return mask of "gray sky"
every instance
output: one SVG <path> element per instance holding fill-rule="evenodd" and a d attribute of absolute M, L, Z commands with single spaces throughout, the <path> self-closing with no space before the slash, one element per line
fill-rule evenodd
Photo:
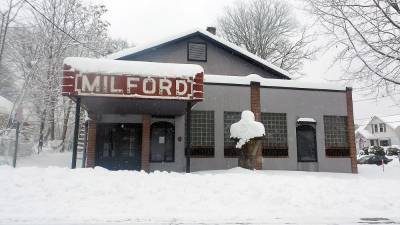
<path fill-rule="evenodd" d="M 100 0 L 95 3 L 101 2 L 106 5 L 108 11 L 104 18 L 111 23 L 110 31 L 111 37 L 124 39 L 131 43 L 138 45 L 160 39 L 195 28 L 201 28 L 205 29 L 208 26 L 216 26 L 216 20 L 222 14 L 225 7 L 232 4 L 237 0 L 117 0 Z M 315 59 L 305 64 L 302 72 L 308 76 L 305 79 L 312 81 L 325 80 L 337 80 L 343 72 L 340 65 L 331 66 L 335 55 L 335 49 L 326 50 L 326 48 L 316 55 Z M 356 89 L 353 96 L 354 102 L 355 119 L 362 119 L 374 115 L 388 115 L 400 113 L 399 97 L 395 95 L 397 102 L 397 106 L 395 101 L 389 97 L 377 100 L 361 101 L 356 100 L 374 97 L 360 95 Z M 290 3 L 293 4 L 293 11 L 300 22 L 312 23 L 311 16 L 303 10 L 304 3 L 300 0 L 291 0 Z M 324 44 L 324 38 L 321 36 L 317 42 L 320 46 Z"/>

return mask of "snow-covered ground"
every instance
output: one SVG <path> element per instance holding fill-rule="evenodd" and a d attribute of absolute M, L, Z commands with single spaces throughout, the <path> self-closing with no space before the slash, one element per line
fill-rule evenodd
<path fill-rule="evenodd" d="M 238 168 L 220 171 L 206 171 L 189 174 L 161 172 L 150 173 L 127 171 L 110 171 L 100 168 L 71 170 L 67 168 L 57 167 L 40 168 L 36 167 L 21 167 L 16 169 L 6 166 L 0 167 L 0 224 L 178 224 L 208 223 L 213 224 L 234 224 L 238 223 L 267 224 L 281 224 L 285 223 L 302 224 L 343 224 L 374 223 L 400 223 L 400 166 L 397 158 L 385 167 L 385 171 L 380 167 L 373 165 L 359 165 L 360 174 L 325 173 L 290 171 L 250 171 Z M 50 159 L 62 154 L 49 153 L 40 157 Z M 33 165 L 21 160 L 18 165 Z M 32 158 L 25 161 L 33 161 L 38 158 Z"/>

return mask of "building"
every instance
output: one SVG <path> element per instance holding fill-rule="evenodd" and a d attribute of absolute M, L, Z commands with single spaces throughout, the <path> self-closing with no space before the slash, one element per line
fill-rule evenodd
<path fill-rule="evenodd" d="M 351 88 L 339 87 L 326 84 L 304 83 L 290 79 L 290 74 L 241 48 L 216 36 L 214 28 L 207 31 L 194 30 L 154 43 L 125 50 L 111 55 L 106 59 L 90 59 L 68 58 L 64 61 L 64 79 L 63 94 L 70 97 L 85 108 L 90 115 L 88 138 L 87 167 L 101 166 L 111 169 L 131 169 L 151 171 L 157 170 L 176 171 L 189 171 L 225 169 L 237 166 L 237 156 L 238 150 L 234 148 L 235 143 L 229 138 L 229 126 L 239 120 L 241 111 L 249 109 L 253 111 L 257 120 L 265 124 L 267 135 L 262 148 L 258 153 L 258 169 L 322 171 L 343 172 L 357 172 L 355 153 L 354 130 Z"/>
<path fill-rule="evenodd" d="M 400 145 L 400 115 L 395 115 L 393 116 L 388 116 L 384 117 L 374 116 L 368 121 L 361 125 L 356 131 L 356 146 L 358 151 L 366 147 L 375 146 L 387 147 L 394 145 Z"/>

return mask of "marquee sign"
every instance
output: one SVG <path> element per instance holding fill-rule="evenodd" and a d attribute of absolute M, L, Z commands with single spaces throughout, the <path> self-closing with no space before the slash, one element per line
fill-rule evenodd
<path fill-rule="evenodd" d="M 64 65 L 63 89 L 62 90 L 64 96 L 92 96 L 115 97 L 140 98 L 161 99 L 199 100 L 203 100 L 203 73 L 199 73 L 192 77 L 172 77 L 160 76 L 156 74 L 147 76 L 131 74 L 123 74 L 113 75 L 107 74 L 81 73 L 78 71 L 72 70 L 70 65 Z"/>

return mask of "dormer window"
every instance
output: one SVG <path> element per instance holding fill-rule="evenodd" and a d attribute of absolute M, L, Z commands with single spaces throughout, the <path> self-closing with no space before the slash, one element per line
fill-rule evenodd
<path fill-rule="evenodd" d="M 382 123 L 380 123 L 379 126 L 379 132 L 386 132 L 386 124 Z"/>
<path fill-rule="evenodd" d="M 187 60 L 190 61 L 203 61 L 203 62 L 207 61 L 207 47 L 206 43 L 202 42 L 188 42 L 187 53 Z"/>

